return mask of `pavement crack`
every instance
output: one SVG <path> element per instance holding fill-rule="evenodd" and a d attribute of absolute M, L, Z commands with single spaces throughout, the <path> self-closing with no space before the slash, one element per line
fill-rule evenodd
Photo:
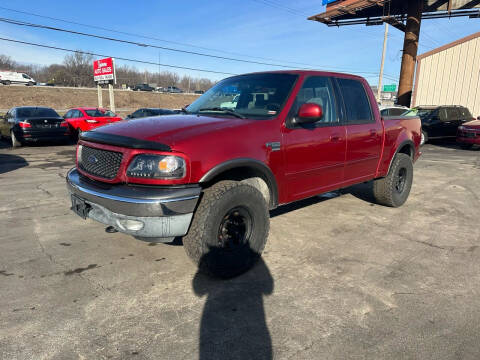
<path fill-rule="evenodd" d="M 45 193 L 50 197 L 54 197 L 52 196 L 54 195 L 47 190 L 42 187 L 43 185 L 44 184 L 41 184 L 37 185 L 36 189 L 39 190 L 40 190 Z"/>

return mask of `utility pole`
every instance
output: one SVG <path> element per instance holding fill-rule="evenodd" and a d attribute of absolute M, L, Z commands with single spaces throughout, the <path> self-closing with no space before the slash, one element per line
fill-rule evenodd
<path fill-rule="evenodd" d="M 385 24 L 384 38 L 381 64 L 379 78 L 377 94 L 377 102 L 379 103 L 381 102 L 382 84 L 383 76 L 384 64 L 386 52 L 387 43 L 388 31 L 388 25 L 386 22 Z"/>
<path fill-rule="evenodd" d="M 398 95 L 398 104 L 405 106 L 410 107 L 412 93 L 413 83 L 418 47 L 421 24 L 424 0 L 408 0 L 408 9 L 404 43 Z"/>
<path fill-rule="evenodd" d="M 110 81 L 108 85 L 109 90 L 110 106 L 110 110 L 115 113 L 116 108 L 115 110 L 114 93 L 113 85 Z"/>
<path fill-rule="evenodd" d="M 103 103 L 102 92 L 102 88 L 99 82 L 97 82 L 98 101 L 98 106 L 99 108 L 103 108 Z"/>

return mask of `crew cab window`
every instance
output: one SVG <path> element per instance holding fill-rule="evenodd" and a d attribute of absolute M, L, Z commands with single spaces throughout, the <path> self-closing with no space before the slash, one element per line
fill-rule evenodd
<path fill-rule="evenodd" d="M 459 119 L 459 114 L 456 108 L 447 108 L 446 111 L 446 118 L 442 120 L 444 121 L 448 121 L 457 120 Z"/>
<path fill-rule="evenodd" d="M 306 103 L 314 103 L 320 106 L 323 111 L 323 116 L 315 124 L 319 126 L 324 125 L 338 125 L 339 119 L 337 115 L 335 99 L 332 85 L 330 79 L 326 77 L 313 76 L 308 78 L 307 78 L 299 91 L 289 114 L 289 119 L 293 119 L 298 113 L 301 106 Z"/>
<path fill-rule="evenodd" d="M 372 114 L 370 104 L 366 93 L 362 83 L 356 80 L 339 78 L 337 79 L 342 95 L 346 113 L 346 119 L 348 124 L 359 124 L 374 123 L 375 121 Z"/>

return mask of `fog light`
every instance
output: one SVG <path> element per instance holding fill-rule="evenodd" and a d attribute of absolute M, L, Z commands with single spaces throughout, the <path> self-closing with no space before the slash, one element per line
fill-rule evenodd
<path fill-rule="evenodd" d="M 121 230 L 137 231 L 141 230 L 144 226 L 144 223 L 140 221 L 134 220 L 124 219 L 122 220 L 117 220 L 118 225 L 123 229 Z"/>

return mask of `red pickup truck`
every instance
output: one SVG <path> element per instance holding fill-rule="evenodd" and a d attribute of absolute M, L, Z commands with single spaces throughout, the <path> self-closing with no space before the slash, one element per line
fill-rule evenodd
<path fill-rule="evenodd" d="M 409 194 L 413 177 L 413 164 L 420 155 L 421 123 L 418 117 L 382 118 L 369 85 L 363 78 L 351 75 L 310 71 L 285 71 L 240 75 L 221 81 L 177 115 L 146 118 L 131 122 L 123 121 L 81 134 L 77 149 L 77 165 L 67 174 L 67 186 L 71 194 L 72 208 L 78 215 L 109 225 L 109 230 L 124 232 L 144 241 L 169 242 L 175 237 L 182 237 L 186 252 L 203 272 L 222 277 L 232 277 L 245 271 L 253 265 L 263 251 L 269 233 L 269 210 L 281 205 L 358 183 L 374 180 L 374 196 L 379 203 L 393 207 L 402 206 Z"/>

